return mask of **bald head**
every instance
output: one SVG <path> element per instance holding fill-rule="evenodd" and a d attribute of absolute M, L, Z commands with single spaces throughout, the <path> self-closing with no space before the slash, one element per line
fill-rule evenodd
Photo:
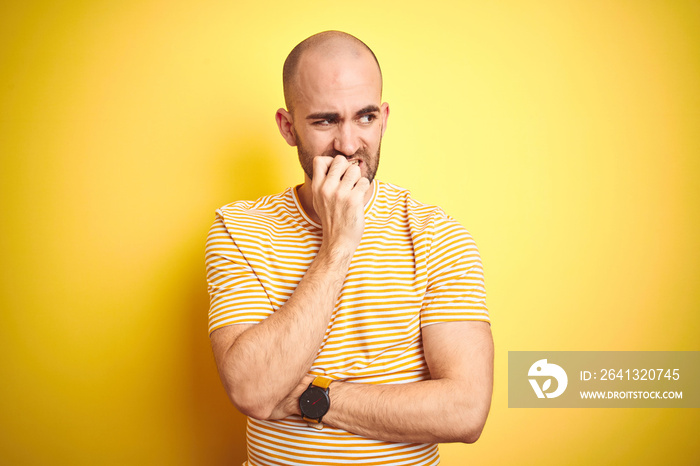
<path fill-rule="evenodd" d="M 349 34 L 339 31 L 326 31 L 314 35 L 299 43 L 290 53 L 285 61 L 283 69 L 283 86 L 285 102 L 288 110 L 292 113 L 297 95 L 297 85 L 299 68 L 304 65 L 304 59 L 312 55 L 318 60 L 331 61 L 349 58 L 360 59 L 367 55 L 371 56 L 376 66 L 381 87 L 381 69 L 374 53 L 364 42 Z"/>

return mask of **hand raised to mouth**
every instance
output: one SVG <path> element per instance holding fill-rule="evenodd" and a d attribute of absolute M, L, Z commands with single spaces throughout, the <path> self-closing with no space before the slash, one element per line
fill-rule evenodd
<path fill-rule="evenodd" d="M 323 230 L 323 242 L 333 248 L 337 248 L 346 253 L 352 255 L 360 241 L 364 228 L 364 199 L 370 185 L 369 180 L 362 176 L 358 159 L 353 162 L 347 160 L 344 156 L 338 155 L 333 158 L 327 157 L 318 157 L 314 159 L 312 184 L 313 206 L 321 222 Z"/>

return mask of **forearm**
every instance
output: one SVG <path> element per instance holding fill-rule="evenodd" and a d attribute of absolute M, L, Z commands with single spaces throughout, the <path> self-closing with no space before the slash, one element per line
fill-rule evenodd
<path fill-rule="evenodd" d="M 490 389 L 487 402 L 483 394 L 470 396 L 471 389 L 466 383 L 447 379 L 440 379 L 404 384 L 374 385 L 334 382 L 331 386 L 331 408 L 323 419 L 324 423 L 370 438 L 395 442 L 428 443 L 461 442 L 472 443 L 479 437 L 487 416 L 490 404 Z M 476 391 L 481 393 L 485 390 L 479 386 Z"/>
<path fill-rule="evenodd" d="M 482 322 L 454 322 L 426 326 L 422 331 L 424 352 L 432 379 L 415 383 L 376 385 L 345 383 L 331 383 L 331 407 L 323 422 L 364 436 L 388 441 L 429 443 L 444 442 L 460 442 L 471 443 L 477 440 L 486 421 L 490 407 L 493 384 L 493 362 L 494 350 L 489 324 Z"/>
<path fill-rule="evenodd" d="M 266 418 L 274 407 L 296 386 L 312 365 L 324 336 L 353 253 L 340 250 L 330 250 L 322 246 L 317 256 L 287 302 L 266 319 L 243 332 L 226 351 L 220 369 L 223 381 L 234 404 L 244 413 L 259 418 Z"/>

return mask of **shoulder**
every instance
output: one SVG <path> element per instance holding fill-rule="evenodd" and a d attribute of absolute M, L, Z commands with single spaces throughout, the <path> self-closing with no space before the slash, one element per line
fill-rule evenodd
<path fill-rule="evenodd" d="M 393 216 L 398 215 L 404 215 L 415 228 L 429 232 L 434 232 L 436 228 L 439 230 L 449 226 L 456 227 L 462 227 L 457 221 L 450 216 L 440 206 L 425 203 L 413 197 L 411 191 L 405 188 L 390 183 L 379 181 L 379 186 L 377 198 L 379 210 L 383 211 L 387 215 Z"/>
<path fill-rule="evenodd" d="M 392 224 L 399 221 L 408 228 L 414 245 L 425 249 L 430 258 L 441 258 L 445 255 L 478 254 L 477 246 L 471 234 L 461 223 L 447 213 L 439 206 L 425 203 L 415 199 L 409 190 L 389 183 L 381 182 L 379 186 L 378 201 L 378 211 L 384 211 L 379 217 L 385 216 L 385 223 Z"/>
<path fill-rule="evenodd" d="M 256 200 L 239 200 L 225 205 L 216 210 L 217 215 L 225 219 L 236 220 L 242 218 L 269 217 L 273 217 L 289 203 L 291 197 L 290 193 L 293 188 L 288 188 L 280 193 L 265 196 L 261 197 Z"/>
<path fill-rule="evenodd" d="M 223 206 L 216 210 L 216 217 L 215 224 L 222 226 L 231 233 L 236 232 L 244 233 L 248 232 L 253 233 L 265 231 L 273 231 L 281 225 L 294 221 L 293 213 L 295 209 L 291 186 L 283 192 L 262 197 L 256 200 L 239 200 Z"/>

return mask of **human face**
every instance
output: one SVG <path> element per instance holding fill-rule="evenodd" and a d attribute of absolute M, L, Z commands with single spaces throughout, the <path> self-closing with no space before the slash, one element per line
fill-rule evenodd
<path fill-rule="evenodd" d="M 381 78 L 375 62 L 369 53 L 337 57 L 330 59 L 316 56 L 311 53 L 300 61 L 293 109 L 291 130 L 301 165 L 308 179 L 313 179 L 313 161 L 314 157 L 343 155 L 350 161 L 357 161 L 362 175 L 371 182 L 375 177 L 379 162 L 381 141 L 386 125 L 389 110 L 388 103 L 381 104 Z"/>

